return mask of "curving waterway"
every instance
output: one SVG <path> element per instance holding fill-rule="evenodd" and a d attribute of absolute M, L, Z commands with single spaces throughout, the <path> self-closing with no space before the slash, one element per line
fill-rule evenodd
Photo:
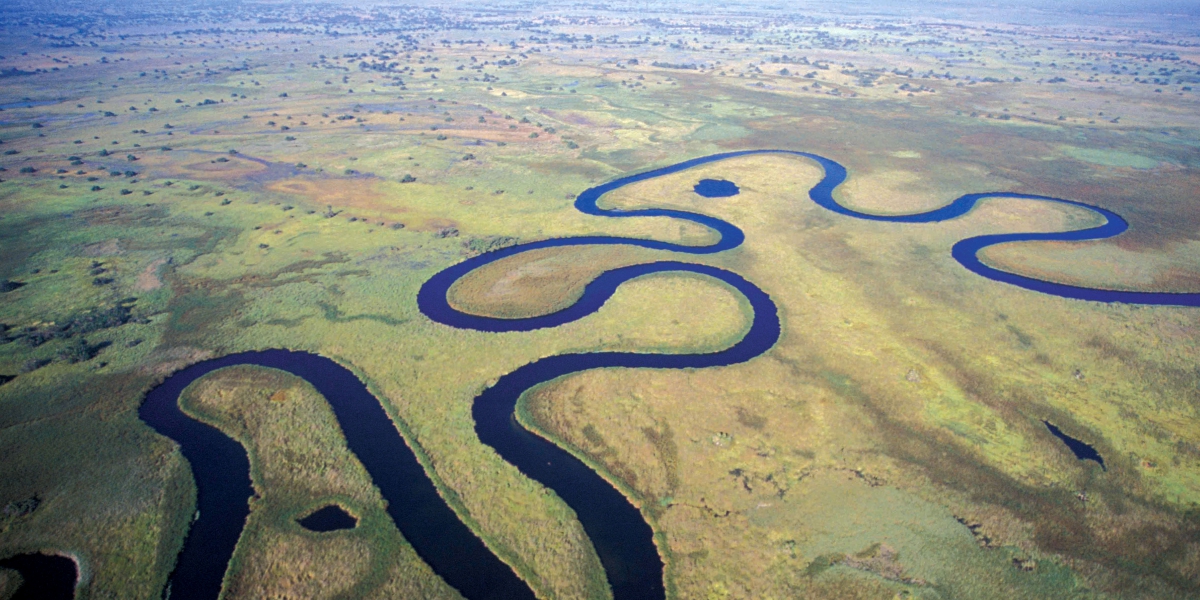
<path fill-rule="evenodd" d="M 751 326 L 740 341 L 718 352 L 693 354 L 598 352 L 555 355 L 531 362 L 503 376 L 474 400 L 472 411 L 478 438 L 529 477 L 550 488 L 574 510 L 599 555 L 615 598 L 664 598 L 663 565 L 652 530 L 640 510 L 603 477 L 571 453 L 521 427 L 514 416 L 519 398 L 532 387 L 568 374 L 598 368 L 702 368 L 743 363 L 768 351 L 781 336 L 777 307 L 764 291 L 735 273 L 707 265 L 671 260 L 622 267 L 605 272 L 588 284 L 577 303 L 554 313 L 519 319 L 492 318 L 458 311 L 446 300 L 450 286 L 470 272 L 498 260 L 541 248 L 590 245 L 629 245 L 690 255 L 716 254 L 742 245 L 745 234 L 732 224 L 708 215 L 669 209 L 608 210 L 597 206 L 602 195 L 624 186 L 729 158 L 761 154 L 791 155 L 816 161 L 825 174 L 809 192 L 809 199 L 824 208 L 851 218 L 898 223 L 933 223 L 961 217 L 987 198 L 1033 199 L 1081 207 L 1105 218 L 1100 226 L 1058 233 L 1018 233 L 971 237 L 953 244 L 951 256 L 967 269 L 986 278 L 1044 294 L 1089 301 L 1200 307 L 1200 294 L 1121 291 L 1073 286 L 1022 276 L 985 265 L 977 252 L 996 244 L 1026 241 L 1080 241 L 1110 238 L 1124 232 L 1129 224 L 1116 213 L 1080 202 L 1039 195 L 998 192 L 965 195 L 940 208 L 915 215 L 881 215 L 859 212 L 838 203 L 832 194 L 848 175 L 841 164 L 816 154 L 785 150 L 751 150 L 711 155 L 628 176 L 583 191 L 574 206 L 585 214 L 615 218 L 666 217 L 694 222 L 715 231 L 720 239 L 709 245 L 693 246 L 648 239 L 598 236 L 549 239 L 508 247 L 467 259 L 432 276 L 418 291 L 418 308 L 431 320 L 455 328 L 494 332 L 530 331 L 575 321 L 598 310 L 625 281 L 653 273 L 688 272 L 710 277 L 739 290 L 754 311 Z M 245 364 L 279 368 L 308 380 L 329 402 L 350 448 L 366 468 L 388 504 L 388 512 L 406 538 L 432 569 L 468 598 L 532 598 L 531 590 L 470 531 L 443 499 L 379 402 L 350 371 L 326 358 L 301 352 L 269 350 L 232 355 L 199 363 L 176 373 L 149 393 L 138 414 L 156 430 L 176 441 L 191 465 L 198 487 L 198 512 L 171 578 L 172 598 L 215 598 L 219 594 L 224 572 L 248 514 L 247 500 L 252 493 L 245 449 L 218 430 L 187 416 L 178 407 L 178 395 L 194 380 L 221 367 Z M 726 196 L 738 188 L 724 186 Z"/>
<path fill-rule="evenodd" d="M 380 403 L 351 371 L 327 358 L 309 353 L 275 349 L 235 354 L 197 363 L 175 373 L 148 394 L 138 415 L 160 433 L 176 441 L 192 469 L 198 492 L 197 513 L 169 581 L 171 599 L 217 599 L 225 572 L 249 512 L 248 500 L 253 493 L 245 448 L 219 430 L 187 415 L 179 408 L 178 397 L 189 384 L 216 370 L 241 364 L 280 369 L 309 381 L 329 404 L 351 450 L 364 467 L 387 503 L 387 512 L 414 550 L 448 583 L 470 599 L 534 598 L 526 585 L 507 565 L 496 558 L 442 499 L 434 485 Z"/>

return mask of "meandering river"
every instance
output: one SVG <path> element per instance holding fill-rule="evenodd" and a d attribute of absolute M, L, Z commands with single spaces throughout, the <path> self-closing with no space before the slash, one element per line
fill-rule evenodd
<path fill-rule="evenodd" d="M 1106 239 L 1123 233 L 1129 225 L 1116 213 L 1080 202 L 1038 195 L 998 192 L 965 195 L 940 208 L 915 215 L 881 215 L 859 212 L 836 202 L 834 191 L 846 178 L 846 168 L 834 161 L 812 153 L 784 150 L 751 150 L 706 156 L 627 176 L 583 191 L 574 206 L 585 214 L 614 218 L 667 217 L 693 222 L 715 231 L 720 238 L 710 245 L 692 246 L 650 239 L 598 236 L 547 239 L 508 247 L 467 259 L 432 276 L 421 288 L 416 299 L 422 314 L 449 327 L 493 332 L 528 331 L 561 325 L 595 313 L 626 280 L 661 272 L 690 272 L 722 281 L 742 293 L 754 312 L 750 328 L 740 341 L 721 351 L 696 354 L 601 352 L 563 354 L 541 358 L 505 375 L 475 398 L 472 411 L 478 438 L 529 477 L 551 489 L 574 510 L 599 555 L 615 598 L 664 598 L 663 566 L 652 529 L 639 509 L 606 480 L 571 453 L 521 427 L 513 416 L 518 400 L 529 388 L 568 374 L 598 368 L 700 368 L 741 363 L 766 353 L 781 336 L 777 307 L 764 291 L 734 272 L 690 262 L 667 260 L 613 269 L 593 279 L 575 304 L 554 313 L 521 319 L 494 318 L 457 311 L 446 299 L 451 285 L 469 273 L 492 262 L 540 248 L 620 244 L 693 255 L 720 253 L 743 244 L 744 233 L 732 224 L 708 215 L 669 209 L 608 210 L 597 206 L 602 195 L 624 186 L 730 158 L 760 154 L 792 155 L 817 162 L 825 174 L 809 192 L 809 199 L 825 209 L 850 218 L 915 224 L 957 219 L 986 198 L 1032 199 L 1082 207 L 1104 218 L 1102 226 L 1059 233 L 1014 233 L 967 238 L 953 245 L 951 255 L 968 270 L 995 281 L 1058 297 L 1103 302 L 1200 306 L 1200 294 L 1120 291 L 1071 286 L 991 268 L 978 259 L 979 250 L 1000 243 L 1043 240 L 1074 241 Z M 178 407 L 178 397 L 188 384 L 218 368 L 236 365 L 257 365 L 285 370 L 308 380 L 328 401 L 351 449 L 380 489 L 398 528 L 432 569 L 468 598 L 532 598 L 530 589 L 467 528 L 443 498 L 381 404 L 352 372 L 326 358 L 302 352 L 267 350 L 232 355 L 199 363 L 177 372 L 149 393 L 138 414 L 157 431 L 176 441 L 191 465 L 199 491 L 198 512 L 171 578 L 172 598 L 217 598 L 226 568 L 246 520 L 251 491 L 246 450 L 218 430 L 186 415 Z M 729 182 L 716 197 L 736 194 L 736 182 Z"/>

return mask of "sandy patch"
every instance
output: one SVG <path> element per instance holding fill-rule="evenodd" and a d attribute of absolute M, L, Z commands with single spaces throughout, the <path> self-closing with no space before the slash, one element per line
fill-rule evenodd
<path fill-rule="evenodd" d="M 852 174 L 839 190 L 845 204 L 864 211 L 885 214 L 906 214 L 924 211 L 944 204 L 945 199 L 929 192 L 921 175 L 918 172 L 892 169 Z"/>
<path fill-rule="evenodd" d="M 528 137 L 531 130 L 522 130 L 472 129 L 452 129 L 440 128 L 436 133 L 452 138 L 460 138 L 472 140 L 485 140 L 491 142 L 502 142 L 509 143 L 530 142 L 534 140 Z M 539 130 L 539 141 L 543 141 L 548 138 L 554 138 L 553 134 L 548 134 Z"/>
<path fill-rule="evenodd" d="M 211 179 L 236 179 L 265 171 L 268 167 L 259 163 L 235 157 L 222 157 L 185 164 L 180 167 L 181 174 Z M 225 163 L 220 160 L 225 159 Z"/>
<path fill-rule="evenodd" d="M 518 90 L 506 88 L 493 88 L 489 93 L 494 96 L 503 96 L 513 98 L 526 98 L 530 95 Z"/>
<path fill-rule="evenodd" d="M 159 275 L 159 271 L 160 267 L 167 263 L 168 259 L 156 259 L 149 264 L 138 276 L 135 285 L 135 289 L 140 292 L 146 292 L 158 289 L 162 286 L 162 281 Z"/>
<path fill-rule="evenodd" d="M 322 206 L 332 206 L 336 210 L 350 210 L 354 209 L 393 212 L 406 212 L 408 209 L 396 204 L 394 197 L 383 193 L 379 189 L 378 180 L 362 178 L 328 179 L 292 178 L 278 181 L 267 185 L 267 190 L 297 196 L 313 205 Z"/>
<path fill-rule="evenodd" d="M 436 232 L 445 231 L 458 228 L 458 222 L 451 219 L 434 217 L 412 227 L 416 231 Z"/>
<path fill-rule="evenodd" d="M 119 239 L 114 238 L 109 240 L 84 245 L 82 251 L 83 255 L 89 257 L 98 257 L 118 255 L 124 253 L 124 248 L 121 247 Z"/>

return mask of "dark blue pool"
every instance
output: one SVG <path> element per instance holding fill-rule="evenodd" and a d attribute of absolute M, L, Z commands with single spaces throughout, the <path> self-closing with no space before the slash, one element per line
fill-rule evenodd
<path fill-rule="evenodd" d="M 35 553 L 17 555 L 0 560 L 0 567 L 17 570 L 20 574 L 23 581 L 10 600 L 70 600 L 74 598 L 78 575 L 78 571 L 75 561 L 65 556 Z"/>
<path fill-rule="evenodd" d="M 328 505 L 302 518 L 298 519 L 297 523 L 306 529 L 316 532 L 327 532 L 352 529 L 357 526 L 358 520 L 339 506 L 335 505 Z"/>
<path fill-rule="evenodd" d="M 730 197 L 738 194 L 740 191 L 739 187 L 733 182 L 725 180 L 707 179 L 702 179 L 693 188 L 694 192 L 703 197 L 710 198 L 717 198 Z"/>
<path fill-rule="evenodd" d="M 1048 421 L 1042 421 L 1052 435 L 1063 441 L 1076 457 L 1078 460 L 1090 460 L 1099 464 L 1102 469 L 1106 471 L 1106 466 L 1102 457 L 1094 447 L 1078 439 L 1066 434 L 1058 427 Z"/>

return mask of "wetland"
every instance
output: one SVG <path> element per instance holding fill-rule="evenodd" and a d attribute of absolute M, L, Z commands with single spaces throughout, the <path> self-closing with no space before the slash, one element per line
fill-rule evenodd
<path fill-rule="evenodd" d="M 1200 219 L 1197 215 L 1200 59 L 1193 7 L 1153 3 L 1136 9 L 1019 0 L 1033 11 L 956 0 L 918 9 L 899 2 L 706 5 L 683 1 L 661 5 L 261 3 L 92 6 L 17 1 L 6 7 L 0 82 L 0 557 L 67 556 L 78 574 L 55 576 L 77 598 L 256 597 L 821 598 L 1193 597 L 1200 593 L 1200 449 L 1196 390 L 1200 388 Z M 0 599 L 29 594 L 31 578 L 0 564 Z"/>

